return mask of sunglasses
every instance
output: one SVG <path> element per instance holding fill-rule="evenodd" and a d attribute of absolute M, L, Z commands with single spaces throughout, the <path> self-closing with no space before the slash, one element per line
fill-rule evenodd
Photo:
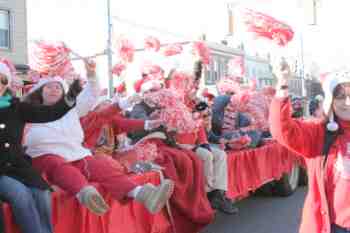
<path fill-rule="evenodd" d="M 2 76 L 0 76 L 0 83 L 5 86 L 8 85 L 8 79 L 6 77 Z"/>

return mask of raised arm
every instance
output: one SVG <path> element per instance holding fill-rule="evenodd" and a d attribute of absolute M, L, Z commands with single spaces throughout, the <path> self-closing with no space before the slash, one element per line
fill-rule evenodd
<path fill-rule="evenodd" d="M 92 109 L 95 104 L 98 100 L 101 90 L 96 73 L 96 64 L 92 61 L 84 61 L 87 75 L 88 82 L 80 94 L 78 95 L 77 100 L 76 109 L 80 118 L 88 114 Z"/>
<path fill-rule="evenodd" d="M 288 79 L 290 75 L 289 67 L 284 66 L 279 71 L 280 73 L 278 77 L 279 81 L 277 87 L 277 93 L 270 106 L 270 114 L 269 118 L 270 126 L 270 130 L 273 137 L 275 139 L 281 144 L 291 150 L 305 157 L 314 157 L 322 154 L 322 147 L 324 139 L 324 128 L 322 123 L 307 122 L 305 121 L 292 118 L 291 113 L 291 104 L 288 95 Z"/>
<path fill-rule="evenodd" d="M 143 130 L 145 129 L 145 121 L 140 119 L 129 119 L 124 117 L 119 113 L 118 108 L 115 104 L 114 104 L 110 106 L 101 111 L 101 112 L 97 113 L 100 117 L 106 120 L 106 123 L 110 124 L 119 132 L 131 132 Z"/>
<path fill-rule="evenodd" d="M 81 92 L 77 98 L 76 110 L 77 110 L 79 117 L 82 117 L 88 114 L 92 109 L 98 100 L 100 89 L 99 85 L 96 79 L 89 79 L 88 82 Z"/>
<path fill-rule="evenodd" d="M 288 98 L 275 98 L 272 102 L 270 110 L 270 128 L 273 138 L 277 140 L 281 144 L 291 150 L 305 157 L 314 157 L 322 154 L 322 148 L 324 137 L 324 131 L 322 123 L 308 122 L 292 118 L 291 115 L 291 106 L 290 102 Z"/>

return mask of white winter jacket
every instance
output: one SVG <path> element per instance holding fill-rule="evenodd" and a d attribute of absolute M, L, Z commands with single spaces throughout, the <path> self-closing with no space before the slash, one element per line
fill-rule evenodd
<path fill-rule="evenodd" d="M 96 102 L 100 92 L 98 81 L 93 79 L 88 82 L 77 98 L 77 102 L 76 106 L 60 119 L 56 121 L 48 123 L 31 124 L 25 136 L 24 144 L 27 148 L 26 153 L 33 158 L 48 154 L 54 154 L 63 157 L 68 162 L 76 161 L 91 155 L 91 151 L 88 149 L 83 147 L 82 145 L 84 138 L 84 133 L 80 123 L 80 118 L 86 115 L 92 108 Z"/>

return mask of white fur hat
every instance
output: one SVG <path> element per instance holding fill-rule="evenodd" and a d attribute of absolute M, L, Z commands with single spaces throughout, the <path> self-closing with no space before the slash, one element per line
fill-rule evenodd
<path fill-rule="evenodd" d="M 9 85 L 10 84 L 12 80 L 12 74 L 9 67 L 4 63 L 0 62 L 0 73 L 6 76 L 8 80 Z"/>
<path fill-rule="evenodd" d="M 56 82 L 60 83 L 62 86 L 65 92 L 69 91 L 68 90 L 68 86 L 66 82 L 62 78 L 58 76 L 54 76 L 54 77 L 41 78 L 38 83 L 35 84 L 30 90 L 27 95 L 31 95 L 30 94 L 36 91 L 45 85 L 49 83 Z"/>
<path fill-rule="evenodd" d="M 329 74 L 323 83 L 322 86 L 325 96 L 323 103 L 323 108 L 324 112 L 329 118 L 329 122 L 327 125 L 328 130 L 333 131 L 337 131 L 339 127 L 337 123 L 335 122 L 334 117 L 334 113 L 332 108 L 333 98 L 334 91 L 337 86 L 344 83 L 350 83 L 350 70 L 346 68 L 347 69 L 342 69 L 336 72 Z"/>

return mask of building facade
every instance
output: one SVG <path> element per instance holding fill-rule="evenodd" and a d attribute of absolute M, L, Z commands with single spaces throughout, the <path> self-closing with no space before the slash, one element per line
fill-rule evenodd
<path fill-rule="evenodd" d="M 26 64 L 28 60 L 27 53 L 27 19 L 26 4 L 26 0 L 0 0 L 0 57 L 4 57 L 10 59 L 13 63 L 18 64 Z"/>
<path fill-rule="evenodd" d="M 268 86 L 273 86 L 276 84 L 276 80 L 273 75 L 272 71 L 272 67 L 269 60 L 268 59 L 257 56 L 247 56 L 249 55 L 245 56 L 245 74 L 246 78 L 251 79 L 256 79 L 257 87 L 258 88 L 262 88 Z"/>
<path fill-rule="evenodd" d="M 210 49 L 212 58 L 212 62 L 209 67 L 205 73 L 205 85 L 208 86 L 215 85 L 218 80 L 228 74 L 228 64 L 230 60 L 237 57 L 243 58 L 244 74 L 247 83 L 249 79 L 256 79 L 257 87 L 260 88 L 267 86 L 271 86 L 275 85 L 276 80 L 273 75 L 272 70 L 269 59 L 256 56 L 250 56 L 245 53 L 244 49 L 234 48 L 222 44 L 216 43 L 212 43 L 208 42 L 207 44 Z"/>

